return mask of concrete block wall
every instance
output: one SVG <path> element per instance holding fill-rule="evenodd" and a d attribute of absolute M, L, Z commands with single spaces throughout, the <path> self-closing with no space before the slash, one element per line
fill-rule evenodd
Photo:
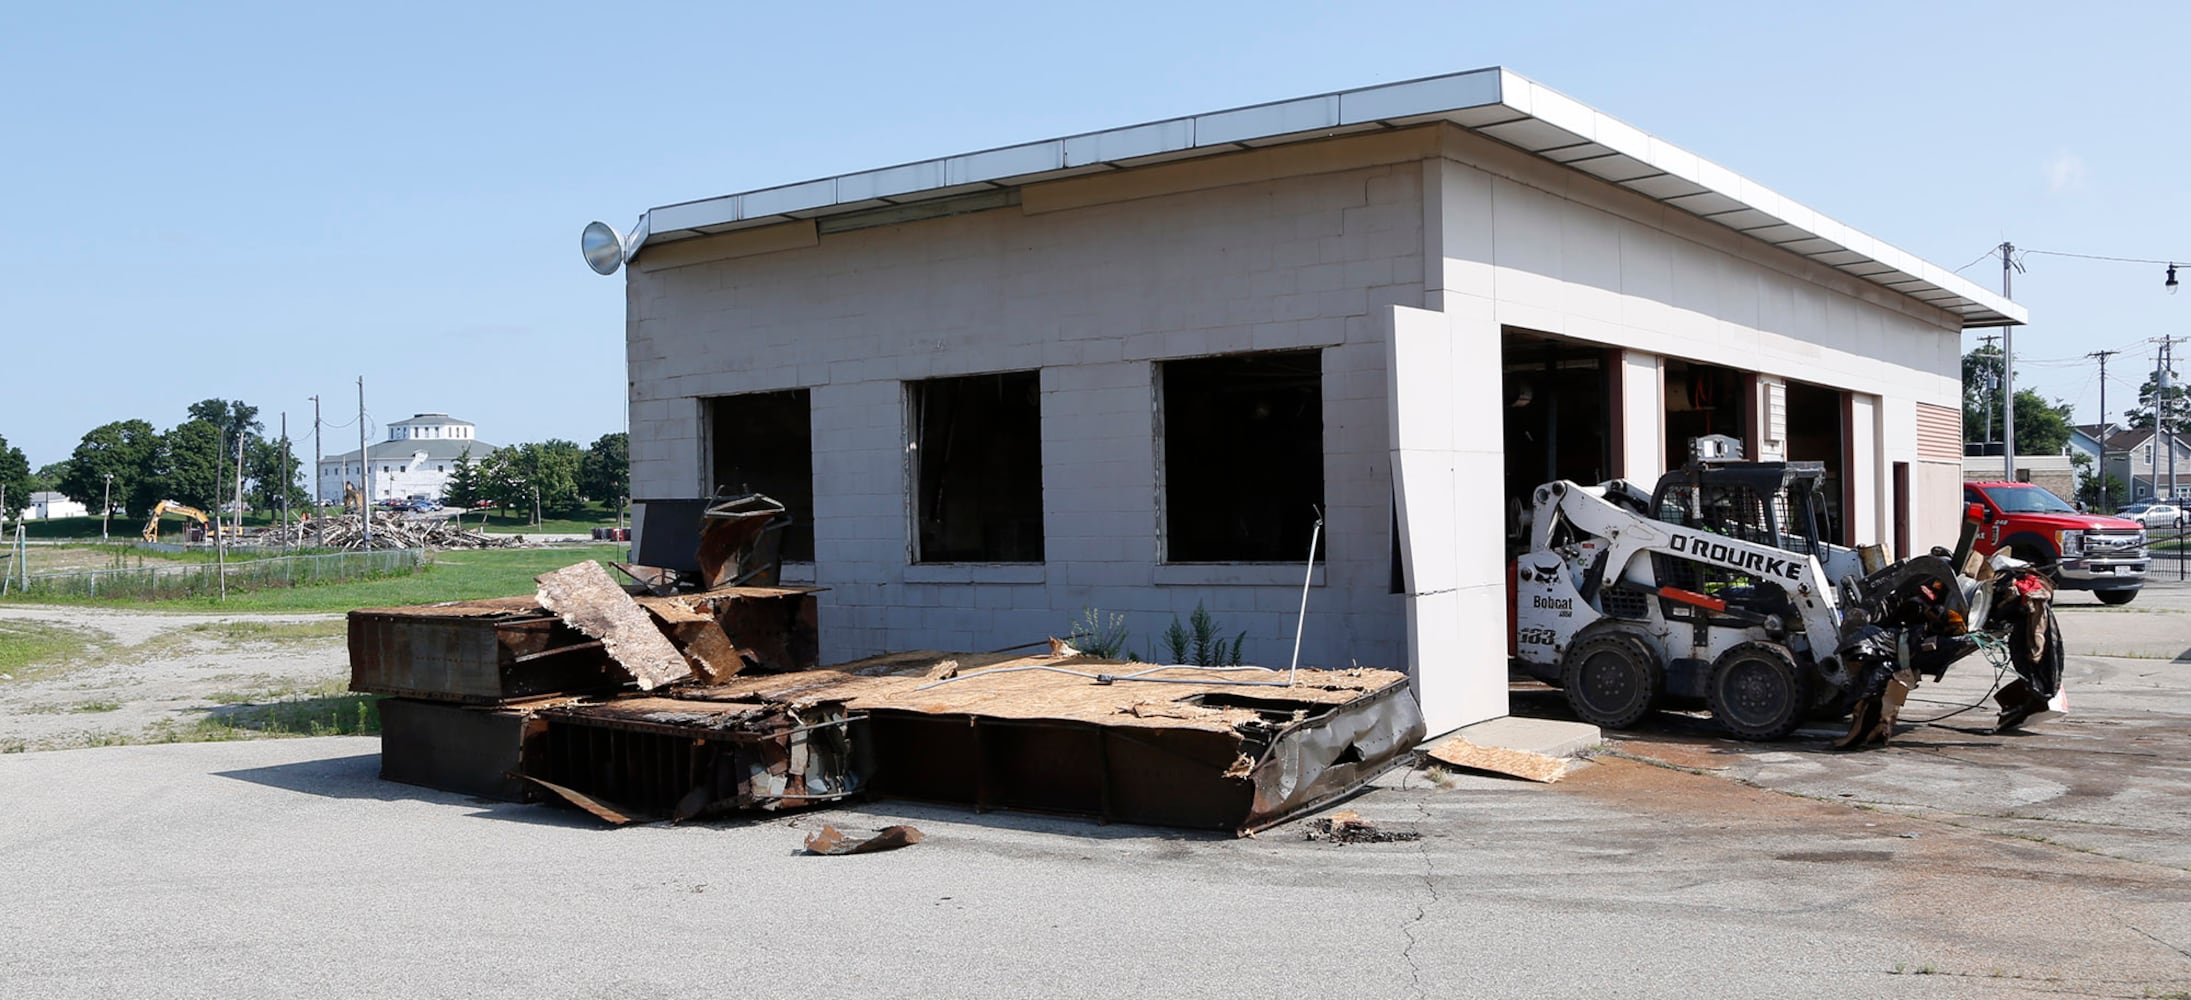
<path fill-rule="evenodd" d="M 1392 500 L 1388 453 L 1382 311 L 1422 301 L 1421 168 L 1411 160 L 1034 211 L 1011 208 L 826 235 L 802 248 L 628 272 L 634 495 L 694 496 L 707 480 L 706 397 L 798 387 L 811 388 L 816 510 L 815 582 L 822 587 L 824 657 L 838 660 L 896 648 L 989 649 L 1063 634 L 1085 607 L 1127 615 L 1134 651 L 1159 654 L 1158 633 L 1202 602 L 1228 632 L 1248 631 L 1247 660 L 1283 666 L 1291 650 L 1304 564 L 1164 564 L 1161 560 L 1157 367 L 1165 359 L 1261 350 L 1322 349 L 1327 559 L 1312 589 L 1303 663 L 1399 666 L 1406 660 L 1403 599 L 1389 592 Z M 912 564 L 905 382 L 937 376 L 1040 369 L 1046 562 L 1042 565 Z"/>

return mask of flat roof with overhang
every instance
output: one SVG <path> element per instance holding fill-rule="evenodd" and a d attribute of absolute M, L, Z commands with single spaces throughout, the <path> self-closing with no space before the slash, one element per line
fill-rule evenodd
<path fill-rule="evenodd" d="M 625 242 L 627 260 L 650 244 L 1003 190 L 1037 182 L 1343 135 L 1401 128 L 1443 121 L 1599 178 L 1748 236 L 1956 314 L 1965 328 L 2026 324 L 2026 309 L 1949 271 L 1823 215 L 1733 172 L 1501 67 L 1491 68 L 1263 104 L 911 163 L 652 208 Z"/>

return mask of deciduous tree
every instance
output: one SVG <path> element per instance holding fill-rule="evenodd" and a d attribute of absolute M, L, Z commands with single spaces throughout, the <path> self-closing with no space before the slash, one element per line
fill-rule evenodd
<path fill-rule="evenodd" d="M 135 419 L 107 423 L 86 433 L 74 450 L 59 484 L 60 492 L 95 509 L 105 493 L 111 475 L 113 503 L 125 510 L 142 514 L 161 498 L 160 466 L 162 447 L 159 433 L 148 422 Z"/>

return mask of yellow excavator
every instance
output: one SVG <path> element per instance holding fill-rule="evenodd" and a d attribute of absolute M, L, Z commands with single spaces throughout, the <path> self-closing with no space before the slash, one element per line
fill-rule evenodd
<path fill-rule="evenodd" d="M 209 515 L 199 509 L 170 500 L 162 500 L 153 508 L 141 533 L 144 540 L 150 542 L 158 542 L 160 517 L 172 513 L 198 522 L 201 530 L 217 530 L 220 534 L 233 537 L 237 533 L 235 527 L 223 524 L 215 528 Z"/>

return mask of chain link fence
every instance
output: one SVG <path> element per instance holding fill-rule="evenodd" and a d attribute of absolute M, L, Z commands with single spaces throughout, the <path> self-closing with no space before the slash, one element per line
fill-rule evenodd
<path fill-rule="evenodd" d="M 228 591 L 239 592 L 359 581 L 412 575 L 431 562 L 426 549 L 400 549 L 259 558 L 228 563 L 225 567 L 215 563 L 94 570 L 32 575 L 10 586 L 9 593 L 30 597 L 158 600 L 220 594 L 224 572 Z"/>

